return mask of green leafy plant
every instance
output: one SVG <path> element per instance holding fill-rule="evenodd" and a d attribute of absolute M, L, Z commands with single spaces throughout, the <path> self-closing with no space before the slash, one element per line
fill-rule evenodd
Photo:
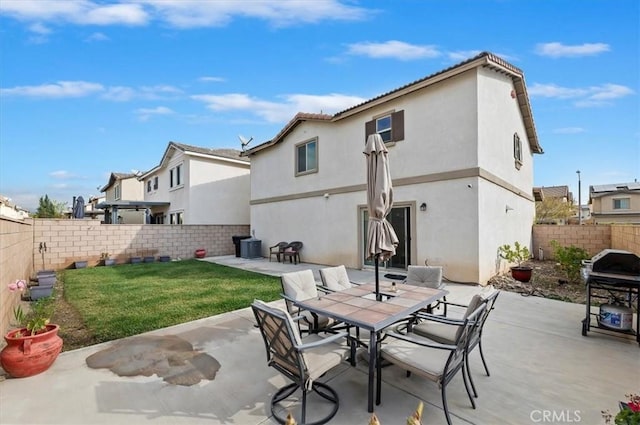
<path fill-rule="evenodd" d="M 107 252 L 102 252 L 100 256 L 101 260 L 105 260 L 109 259 L 109 253 Z"/>
<path fill-rule="evenodd" d="M 640 425 L 640 395 L 636 394 L 627 394 L 629 401 L 620 403 L 620 409 L 614 418 L 612 414 L 608 410 L 601 412 L 606 424 L 611 424 L 611 420 L 613 419 L 615 425 Z"/>
<path fill-rule="evenodd" d="M 517 263 L 520 268 L 523 262 L 529 260 L 531 256 L 530 252 L 526 246 L 522 245 L 517 241 L 514 244 L 513 248 L 508 244 L 503 245 L 499 247 L 499 253 L 500 257 L 506 259 L 510 263 Z"/>
<path fill-rule="evenodd" d="M 561 246 L 556 240 L 552 240 L 550 243 L 554 253 L 554 257 L 560 265 L 561 270 L 565 272 L 568 279 L 572 282 L 579 282 L 580 278 L 580 270 L 582 266 L 582 261 L 590 258 L 589 254 L 585 249 L 571 245 L 567 247 Z"/>
<path fill-rule="evenodd" d="M 47 303 L 45 299 L 32 303 L 31 311 L 26 313 L 19 304 L 13 311 L 13 316 L 16 326 L 22 329 L 14 335 L 15 337 L 32 336 L 44 331 L 49 323 L 50 309 L 50 303 Z M 19 279 L 14 282 L 8 284 L 8 287 L 11 292 L 23 292 L 26 287 L 26 280 Z"/>

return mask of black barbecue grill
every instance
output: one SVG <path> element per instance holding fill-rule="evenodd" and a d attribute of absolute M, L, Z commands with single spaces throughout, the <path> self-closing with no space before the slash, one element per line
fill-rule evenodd
<path fill-rule="evenodd" d="M 640 345 L 640 299 L 639 295 L 640 289 L 640 257 L 628 251 L 606 249 L 594 256 L 590 261 L 585 263 L 583 270 L 583 276 L 586 280 L 587 297 L 586 302 L 586 316 L 582 323 L 582 335 L 586 336 L 591 327 L 592 315 L 596 318 L 596 327 L 637 336 L 636 340 Z M 608 308 L 607 314 L 614 312 L 627 318 L 631 317 L 626 328 L 619 322 L 607 322 L 603 312 Z M 607 299 L 609 304 L 600 305 L 601 312 L 596 314 L 591 313 L 591 298 Z M 631 324 L 635 309 L 635 331 Z"/>

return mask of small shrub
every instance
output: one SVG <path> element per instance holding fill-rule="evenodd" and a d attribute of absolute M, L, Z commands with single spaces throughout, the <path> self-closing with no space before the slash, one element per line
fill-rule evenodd
<path fill-rule="evenodd" d="M 568 247 L 561 246 L 556 240 L 552 240 L 550 243 L 553 249 L 555 259 L 560 264 L 560 268 L 566 273 L 568 279 L 572 282 L 578 282 L 580 279 L 580 270 L 582 266 L 582 261 L 591 258 L 585 249 L 571 245 Z"/>

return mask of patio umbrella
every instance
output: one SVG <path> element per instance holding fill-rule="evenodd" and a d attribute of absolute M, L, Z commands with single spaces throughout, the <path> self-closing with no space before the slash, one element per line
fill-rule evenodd
<path fill-rule="evenodd" d="M 393 202 L 393 191 L 388 160 L 388 151 L 380 135 L 374 134 L 368 136 L 364 152 L 367 157 L 367 203 L 369 216 L 367 238 L 365 253 L 367 259 L 373 258 L 375 266 L 376 299 L 380 301 L 379 286 L 379 261 L 384 261 L 395 255 L 397 246 L 399 241 L 393 228 L 386 218 L 392 208 Z"/>
<path fill-rule="evenodd" d="M 78 196 L 76 199 L 73 209 L 73 217 L 77 219 L 81 219 L 85 217 L 84 204 L 84 200 L 82 196 Z"/>

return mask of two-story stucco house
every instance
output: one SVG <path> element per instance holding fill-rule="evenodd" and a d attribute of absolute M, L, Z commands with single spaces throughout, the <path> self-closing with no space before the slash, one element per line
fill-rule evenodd
<path fill-rule="evenodd" d="M 240 151 L 233 149 L 209 149 L 170 141 L 161 159 L 159 165 L 139 176 L 143 186 L 144 200 L 150 211 L 149 222 L 159 224 L 249 224 L 250 163 L 248 158 L 240 156 Z"/>
<path fill-rule="evenodd" d="M 404 269 L 411 264 L 443 265 L 446 278 L 457 281 L 484 283 L 503 266 L 497 254 L 500 245 L 517 241 L 529 246 L 535 211 L 532 192 L 533 174 L 533 154 L 541 153 L 522 71 L 490 53 L 482 53 L 474 58 L 386 93 L 333 115 L 299 113 L 272 139 L 245 152 L 251 159 L 251 227 L 265 248 L 279 241 L 301 240 L 304 244 L 301 256 L 303 261 L 330 265 L 341 264 L 357 268 L 370 266 L 363 253 L 367 222 L 366 193 L 366 163 L 363 151 L 367 135 L 377 131 L 387 143 L 394 190 L 394 207 L 389 218 L 400 240 L 396 255 L 385 265 L 391 269 Z"/>
<path fill-rule="evenodd" d="M 124 173 L 112 172 L 108 182 L 101 190 L 104 194 L 104 201 L 97 204 L 97 208 L 105 209 L 104 222 L 110 224 L 141 224 L 145 222 L 144 209 L 137 208 L 130 208 L 128 207 L 144 199 L 142 188 L 142 184 L 135 173 Z"/>
<path fill-rule="evenodd" d="M 640 183 L 636 182 L 625 183 L 590 186 L 590 194 L 591 214 L 596 224 L 613 223 L 631 223 L 640 224 Z"/>

